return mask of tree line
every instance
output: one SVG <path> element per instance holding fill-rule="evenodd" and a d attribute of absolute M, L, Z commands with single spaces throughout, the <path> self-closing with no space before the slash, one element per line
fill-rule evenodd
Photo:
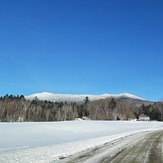
<path fill-rule="evenodd" d="M 81 118 L 86 117 L 93 120 L 125 120 L 138 118 L 141 113 L 149 116 L 151 120 L 156 120 L 163 121 L 163 103 L 160 102 L 148 105 L 144 105 L 138 106 L 135 104 L 122 102 L 117 100 L 113 98 L 109 98 L 92 101 L 89 100 L 89 97 L 85 97 L 85 99 L 83 99 L 83 103 L 78 104 L 80 103 L 72 102 L 71 103 L 63 102 L 40 101 L 37 97 L 31 101 L 27 100 L 23 95 L 18 96 L 10 95 L 6 95 L 0 98 L 0 121 L 4 122 L 31 121 L 60 121 L 73 120 L 77 118 Z"/>

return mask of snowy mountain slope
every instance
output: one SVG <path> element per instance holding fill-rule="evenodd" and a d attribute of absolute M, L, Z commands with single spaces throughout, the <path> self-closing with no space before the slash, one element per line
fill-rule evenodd
<path fill-rule="evenodd" d="M 32 100 L 37 97 L 40 100 L 45 100 L 55 102 L 67 101 L 68 102 L 83 102 L 86 96 L 89 97 L 90 102 L 91 101 L 100 100 L 98 99 L 103 99 L 107 98 L 112 97 L 116 99 L 132 99 L 136 100 L 145 101 L 145 100 L 137 96 L 130 94 L 126 93 L 122 94 L 109 94 L 95 95 L 83 94 L 79 95 L 67 94 L 56 94 L 45 92 L 41 93 L 38 93 L 27 96 L 26 95 L 26 99 L 31 100 Z"/>

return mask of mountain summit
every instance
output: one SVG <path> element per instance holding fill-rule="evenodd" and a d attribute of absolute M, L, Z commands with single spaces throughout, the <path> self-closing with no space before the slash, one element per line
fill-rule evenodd
<path fill-rule="evenodd" d="M 106 94 L 98 95 L 82 94 L 57 94 L 45 92 L 41 92 L 43 93 L 38 93 L 27 96 L 26 95 L 26 99 L 31 100 L 35 99 L 36 97 L 40 100 L 45 100 L 53 102 L 62 102 L 60 101 L 66 102 L 64 101 L 71 102 L 78 102 L 76 103 L 83 102 L 85 98 L 85 97 L 89 97 L 90 102 L 91 101 L 95 101 L 96 100 L 108 98 L 123 99 L 129 99 L 136 100 L 145 101 L 145 100 L 139 97 L 128 93 L 118 94 Z"/>

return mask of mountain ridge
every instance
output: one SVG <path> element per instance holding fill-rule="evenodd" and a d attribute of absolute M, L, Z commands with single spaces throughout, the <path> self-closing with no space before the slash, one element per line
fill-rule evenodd
<path fill-rule="evenodd" d="M 27 96 L 25 96 L 26 99 L 31 100 L 35 99 L 37 96 L 37 99 L 41 100 L 45 100 L 53 102 L 62 102 L 60 101 L 65 102 L 63 101 L 72 102 L 83 102 L 86 96 L 87 97 L 88 97 L 90 101 L 93 101 L 107 98 L 124 99 L 130 99 L 144 101 L 148 101 L 140 97 L 136 96 L 132 94 L 127 93 L 117 94 L 109 94 L 107 93 L 99 95 L 85 94 L 58 94 L 47 92 L 40 92 L 42 93 L 37 93 Z"/>

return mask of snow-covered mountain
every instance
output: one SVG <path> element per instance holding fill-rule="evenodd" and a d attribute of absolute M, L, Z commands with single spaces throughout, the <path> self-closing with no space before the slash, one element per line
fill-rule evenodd
<path fill-rule="evenodd" d="M 74 94 L 57 94 L 45 92 L 41 93 L 38 93 L 27 96 L 26 95 L 26 99 L 31 100 L 32 100 L 37 97 L 40 100 L 45 100 L 55 102 L 62 102 L 60 101 L 66 102 L 64 101 L 71 102 L 75 102 L 79 103 L 80 102 L 84 102 L 85 97 L 89 97 L 89 100 L 92 101 L 98 100 L 101 99 L 109 98 L 111 97 L 117 99 L 127 99 L 134 100 L 145 101 L 145 100 L 137 96 L 130 94 L 126 93 L 120 94 L 107 94 L 97 95 L 81 94 L 76 95 Z"/>

